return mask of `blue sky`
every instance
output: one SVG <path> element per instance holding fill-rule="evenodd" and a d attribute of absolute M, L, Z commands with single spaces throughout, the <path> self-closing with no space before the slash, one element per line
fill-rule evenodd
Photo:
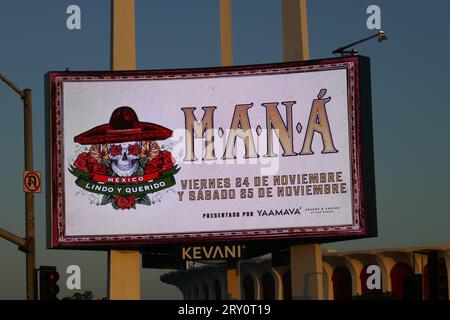
<path fill-rule="evenodd" d="M 374 33 L 366 27 L 366 8 L 373 3 L 381 7 L 381 24 L 390 40 L 380 43 L 373 41 L 357 46 L 360 53 L 371 57 L 375 161 L 379 237 L 325 245 L 343 250 L 388 247 L 417 246 L 450 243 L 450 213 L 449 192 L 450 172 L 446 167 L 450 162 L 450 150 L 448 146 L 450 109 L 447 96 L 450 70 L 450 39 L 448 21 L 450 1 L 339 1 L 315 0 L 308 3 L 309 30 L 311 58 L 331 57 L 333 49 Z M 33 121 L 35 168 L 43 172 L 45 168 L 44 111 L 44 74 L 51 70 L 108 70 L 110 66 L 110 1 L 64 0 L 17 0 L 0 3 L 0 71 L 21 87 L 33 88 Z M 152 1 L 136 0 L 136 27 L 137 69 L 148 69 L 220 66 L 219 0 L 171 1 Z M 1 83 L 0 88 L 0 105 L 3 113 L 0 126 L 4 153 L 0 160 L 2 169 L 0 226 L 10 231 L 24 235 L 24 203 L 21 182 L 23 166 L 23 117 L 21 101 L 13 91 Z M 234 61 L 236 65 L 278 62 L 282 61 L 281 5 L 279 0 L 235 0 L 233 4 Z M 77 264 L 82 268 L 82 290 L 92 290 L 97 298 L 106 296 L 106 253 L 100 252 L 47 250 L 45 246 L 45 193 L 36 195 L 37 265 L 57 265 L 64 282 L 66 278 L 64 271 L 68 265 Z M 21 299 L 25 297 L 25 256 L 8 242 L 0 239 L 0 299 Z M 163 270 L 143 270 L 143 299 L 181 298 L 178 289 L 158 282 Z M 66 8 L 73 3 L 80 6 L 82 15 L 81 30 L 71 31 L 66 28 Z M 61 296 L 72 294 L 64 289 Z"/>

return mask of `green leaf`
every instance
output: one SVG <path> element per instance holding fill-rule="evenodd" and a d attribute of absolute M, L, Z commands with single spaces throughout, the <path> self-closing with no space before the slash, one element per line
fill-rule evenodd
<path fill-rule="evenodd" d="M 170 169 L 163 172 L 161 176 L 161 177 L 165 177 L 174 175 L 181 169 L 177 166 L 179 165 L 175 165 L 174 167 Z"/>
<path fill-rule="evenodd" d="M 114 196 L 112 195 L 103 195 L 101 205 L 105 205 L 114 201 Z"/>
<path fill-rule="evenodd" d="M 146 205 L 150 205 L 152 204 L 149 197 L 147 196 L 149 195 L 145 195 L 141 197 L 136 200 L 138 204 Z"/>
<path fill-rule="evenodd" d="M 70 173 L 72 173 L 74 176 L 79 177 L 85 178 L 89 179 L 90 176 L 88 172 L 83 171 L 79 170 L 73 166 L 71 165 L 69 169 L 68 169 Z"/>
<path fill-rule="evenodd" d="M 144 168 L 146 163 L 148 162 L 149 158 L 145 157 L 147 158 L 140 158 L 139 162 L 139 166 L 142 168 Z"/>
<path fill-rule="evenodd" d="M 113 176 L 114 173 L 111 167 L 111 161 L 109 160 L 102 160 L 102 163 L 106 165 L 107 167 L 107 175 L 109 176 Z"/>
<path fill-rule="evenodd" d="M 144 171 L 142 167 L 139 167 L 135 173 L 134 176 L 140 176 L 144 175 Z"/>
<path fill-rule="evenodd" d="M 112 206 L 115 210 L 119 210 L 120 209 L 118 205 L 113 201 L 112 203 L 111 201 Z"/>

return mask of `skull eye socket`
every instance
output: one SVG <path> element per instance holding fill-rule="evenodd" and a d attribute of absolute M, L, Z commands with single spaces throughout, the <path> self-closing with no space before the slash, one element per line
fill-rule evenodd
<path fill-rule="evenodd" d="M 137 155 L 140 154 L 141 150 L 139 146 L 137 145 L 130 145 L 129 147 L 128 145 L 128 150 L 129 154 L 133 155 Z"/>
<path fill-rule="evenodd" d="M 122 151 L 122 147 L 119 145 L 113 145 L 112 147 L 111 145 L 110 152 L 112 156 L 115 156 L 120 155 Z"/>

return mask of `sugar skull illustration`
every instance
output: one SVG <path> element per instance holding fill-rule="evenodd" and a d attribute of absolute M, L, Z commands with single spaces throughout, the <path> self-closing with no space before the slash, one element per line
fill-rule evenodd
<path fill-rule="evenodd" d="M 132 142 L 127 142 L 115 144 L 107 144 L 107 148 L 110 156 L 111 162 L 111 167 L 113 172 L 119 176 L 132 176 L 137 170 L 139 166 L 139 161 L 141 153 L 141 143 L 136 141 Z"/>
<path fill-rule="evenodd" d="M 101 205 L 111 204 L 114 209 L 127 209 L 136 208 L 136 204 L 147 205 L 152 204 L 148 196 L 149 193 L 156 192 L 175 185 L 174 176 L 179 170 L 169 150 L 162 150 L 157 141 L 169 138 L 172 134 L 171 130 L 156 124 L 145 122 L 140 122 L 135 111 L 131 108 L 124 106 L 114 110 L 108 123 L 93 128 L 74 137 L 74 141 L 82 145 L 90 145 L 88 152 L 82 152 L 78 154 L 76 160 L 71 164 L 69 171 L 77 177 L 76 184 L 80 187 L 90 192 L 102 194 Z"/>

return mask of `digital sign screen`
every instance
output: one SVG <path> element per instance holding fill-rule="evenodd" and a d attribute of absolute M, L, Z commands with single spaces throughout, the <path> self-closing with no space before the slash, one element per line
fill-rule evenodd
<path fill-rule="evenodd" d="M 237 67 L 175 70 L 96 72 L 49 72 L 51 197 L 49 211 L 51 218 L 51 248 L 167 244 L 223 241 L 358 237 L 373 235 L 369 221 L 375 217 L 371 120 L 369 60 L 362 56 L 313 61 Z"/>

